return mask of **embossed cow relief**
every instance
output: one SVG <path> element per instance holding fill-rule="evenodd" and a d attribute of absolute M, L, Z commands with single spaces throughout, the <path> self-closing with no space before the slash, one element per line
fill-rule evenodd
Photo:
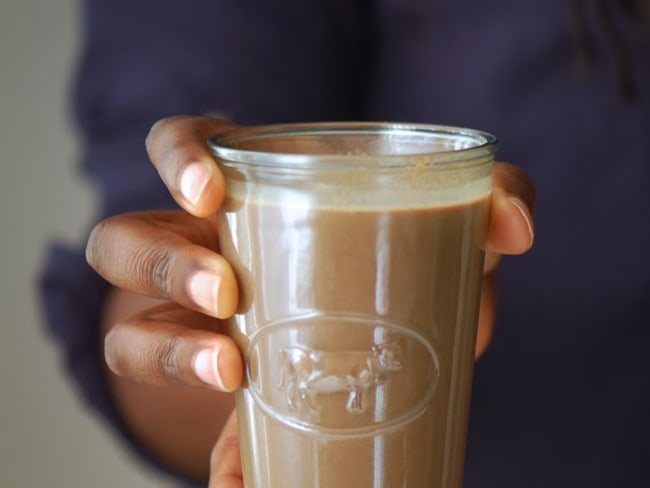
<path fill-rule="evenodd" d="M 305 408 L 313 416 L 318 416 L 319 409 L 318 396 L 342 392 L 347 392 L 346 410 L 351 413 L 360 413 L 365 411 L 364 397 L 368 391 L 385 382 L 389 373 L 401 370 L 403 363 L 402 353 L 398 344 L 378 344 L 366 351 L 333 351 L 311 350 L 301 347 L 293 347 L 285 348 L 280 351 L 280 379 L 279 388 L 287 393 L 288 406 L 294 410 Z"/>
<path fill-rule="evenodd" d="M 412 328 L 372 318 L 353 316 L 317 316 L 299 318 L 263 326 L 251 339 L 246 356 L 248 387 L 255 404 L 271 418 L 302 431 L 341 436 L 370 434 L 378 429 L 409 421 L 418 416 L 430 401 L 437 387 L 440 365 L 432 342 Z"/>

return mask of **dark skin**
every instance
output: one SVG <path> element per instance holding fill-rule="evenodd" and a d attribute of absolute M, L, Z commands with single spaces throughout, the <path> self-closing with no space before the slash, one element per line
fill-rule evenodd
<path fill-rule="evenodd" d="M 87 261 L 114 286 L 105 303 L 102 326 L 107 373 L 118 407 L 132 432 L 159 459 L 188 476 L 210 479 L 209 488 L 243 488 L 232 393 L 242 381 L 243 367 L 241 356 L 233 341 L 225 335 L 221 320 L 233 314 L 238 304 L 238 288 L 232 268 L 218 253 L 213 216 L 224 199 L 224 179 L 203 142 L 208 136 L 233 125 L 222 120 L 203 117 L 176 116 L 159 121 L 152 128 L 146 142 L 149 156 L 164 183 L 183 211 L 149 211 L 118 215 L 99 223 L 92 232 L 87 248 Z M 476 358 L 482 354 L 490 341 L 495 321 L 496 297 L 495 289 L 496 271 L 500 256 L 522 254 L 532 246 L 533 232 L 531 213 L 534 202 L 534 186 L 522 170 L 510 164 L 495 163 L 485 267 L 476 351 Z"/>

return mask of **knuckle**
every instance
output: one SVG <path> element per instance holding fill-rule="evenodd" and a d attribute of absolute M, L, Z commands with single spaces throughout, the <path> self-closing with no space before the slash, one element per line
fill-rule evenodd
<path fill-rule="evenodd" d="M 131 289 L 137 292 L 164 298 L 171 298 L 177 288 L 175 284 L 180 279 L 174 276 L 178 260 L 176 249 L 179 239 L 177 233 L 161 228 L 158 221 L 140 212 L 133 212 L 110 217 L 96 224 L 89 234 L 85 251 L 85 259 L 93 269 L 116 286 Z"/>
<path fill-rule="evenodd" d="M 179 132 L 179 128 L 182 124 L 186 116 L 175 115 L 158 120 L 153 124 L 145 138 L 145 146 L 148 154 L 155 167 L 160 167 L 162 163 L 166 158 L 177 142 Z"/>
<path fill-rule="evenodd" d="M 153 347 L 153 354 L 152 373 L 153 377 L 165 382 L 171 381 L 178 382 L 181 368 L 179 364 L 182 350 L 186 341 L 180 336 L 176 335 L 163 341 Z"/>
<path fill-rule="evenodd" d="M 158 385 L 175 384 L 180 384 L 182 351 L 186 342 L 184 338 L 179 335 L 175 335 L 152 341 L 143 347 L 133 347 L 129 332 L 123 327 L 115 327 L 106 334 L 104 342 L 104 359 L 109 369 L 118 376 L 126 376 L 135 380 Z"/>
<path fill-rule="evenodd" d="M 161 297 L 170 299 L 173 293 L 174 265 L 174 256 L 170 249 L 162 246 L 152 245 L 141 249 L 137 256 L 133 260 L 136 265 L 136 275 L 140 277 L 144 289 L 150 288 Z"/>
<path fill-rule="evenodd" d="M 146 147 L 150 150 L 155 144 L 158 139 L 160 134 L 166 132 L 169 126 L 173 122 L 174 116 L 170 117 L 167 117 L 157 120 L 151 127 L 145 139 Z"/>

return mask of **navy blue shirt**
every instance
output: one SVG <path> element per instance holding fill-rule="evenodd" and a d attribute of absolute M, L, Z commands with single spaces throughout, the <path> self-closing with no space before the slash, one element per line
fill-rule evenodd
<path fill-rule="evenodd" d="M 471 127 L 495 133 L 502 143 L 499 158 L 525 167 L 538 187 L 535 246 L 526 256 L 502 260 L 497 328 L 490 349 L 476 365 L 464 487 L 650 487 L 650 20 L 630 17 L 616 2 L 485 0 L 326 0 L 156 2 L 154 6 L 122 0 L 88 0 L 84 7 L 84 47 L 75 89 L 74 112 L 84 143 L 83 169 L 96 185 L 102 202 L 99 218 L 133 209 L 170 207 L 172 202 L 147 159 L 143 140 L 153 122 L 163 116 L 221 111 L 242 124 L 343 119 L 427 122 Z M 85 265 L 82 250 L 50 249 L 41 284 L 48 327 L 64 353 L 70 373 L 85 398 L 141 456 L 164 470 L 130 435 L 113 404 L 103 372 L 98 335 L 99 314 L 107 285 Z"/>

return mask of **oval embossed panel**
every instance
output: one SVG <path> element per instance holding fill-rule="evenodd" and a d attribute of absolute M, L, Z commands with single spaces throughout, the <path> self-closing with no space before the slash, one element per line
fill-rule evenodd
<path fill-rule="evenodd" d="M 375 433 L 380 429 L 394 427 L 407 423 L 424 411 L 433 396 L 439 378 L 439 361 L 434 349 L 424 336 L 412 328 L 367 317 L 340 315 L 327 315 L 296 318 L 263 326 L 251 339 L 247 353 L 247 370 L 250 393 L 260 408 L 269 416 L 291 427 L 320 435 L 351 436 Z"/>

